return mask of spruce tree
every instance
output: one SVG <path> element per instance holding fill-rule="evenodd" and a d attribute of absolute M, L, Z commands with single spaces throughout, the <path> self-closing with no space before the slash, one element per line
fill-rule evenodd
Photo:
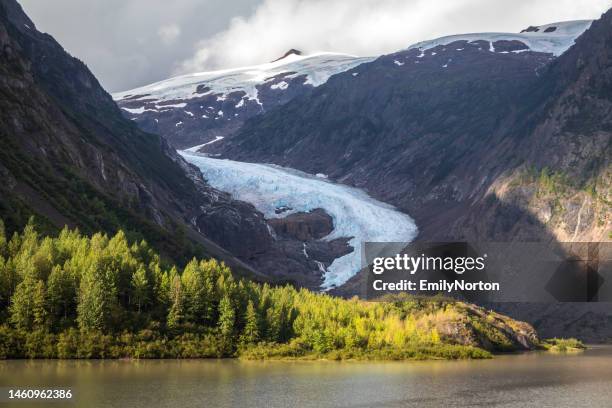
<path fill-rule="evenodd" d="M 169 329 L 175 329 L 179 327 L 183 321 L 184 313 L 184 299 L 180 277 L 177 275 L 175 275 L 171 285 L 170 296 L 170 300 L 171 304 L 170 309 L 168 313 L 167 320 L 167 325 Z"/>
<path fill-rule="evenodd" d="M 7 255 L 7 251 L 6 253 L 7 247 L 7 239 L 6 234 L 5 225 L 2 219 L 0 219 L 0 257 L 6 257 Z"/>
<path fill-rule="evenodd" d="M 47 286 L 47 296 L 49 308 L 49 312 L 52 319 L 53 327 L 63 320 L 67 320 L 69 316 L 73 316 L 76 310 L 77 287 L 75 280 L 71 274 L 60 266 L 56 265 L 52 270 L 49 276 Z"/>
<path fill-rule="evenodd" d="M 94 262 L 88 270 L 84 274 L 82 278 L 79 292 L 78 317 L 78 323 L 81 330 L 98 330 L 103 332 L 108 329 L 111 329 L 110 325 L 113 311 L 116 307 L 116 290 L 114 281 L 112 271 L 107 270 L 98 262 Z"/>
<path fill-rule="evenodd" d="M 132 293 L 131 300 L 136 306 L 139 314 L 143 305 L 149 301 L 149 290 L 148 281 L 146 275 L 146 271 L 142 265 L 137 270 L 132 276 L 131 284 L 132 288 Z"/>
<path fill-rule="evenodd" d="M 244 318 L 245 320 L 245 326 L 243 332 L 241 336 L 240 341 L 242 345 L 255 344 L 259 339 L 259 321 L 256 309 L 251 299 L 250 301 L 249 299 Z"/>
<path fill-rule="evenodd" d="M 219 316 L 218 327 L 220 336 L 221 348 L 222 353 L 225 354 L 229 353 L 233 345 L 232 342 L 235 320 L 235 312 L 230 298 L 226 295 L 221 300 L 219 306 Z"/>
<path fill-rule="evenodd" d="M 44 283 L 40 280 L 36 279 L 32 276 L 28 275 L 17 287 L 11 299 L 10 312 L 10 321 L 18 330 L 31 331 L 35 329 L 43 329 L 47 327 L 47 315 Z"/>
<path fill-rule="evenodd" d="M 203 266 L 194 259 L 186 266 L 182 275 L 181 280 L 183 286 L 185 297 L 185 314 L 186 320 L 192 323 L 201 324 L 207 321 L 211 314 L 210 305 L 211 307 L 211 295 L 208 283 L 205 274 Z"/>

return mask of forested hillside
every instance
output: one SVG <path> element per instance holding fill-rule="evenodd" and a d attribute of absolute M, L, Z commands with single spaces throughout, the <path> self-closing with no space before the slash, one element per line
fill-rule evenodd
<path fill-rule="evenodd" d="M 467 304 L 445 300 L 392 299 L 388 302 L 367 302 L 356 299 L 346 300 L 291 287 L 275 287 L 234 279 L 228 268 L 214 260 L 204 261 L 193 260 L 182 270 L 163 262 L 145 241 L 130 242 L 122 231 L 111 237 L 101 233 L 88 237 L 75 230 L 64 229 L 57 237 L 42 237 L 30 223 L 22 233 L 7 237 L 0 222 L 0 357 L 61 358 L 137 358 L 241 356 L 247 358 L 475 358 L 490 357 L 489 351 L 506 351 L 535 348 L 540 343 L 532 326 Z"/>

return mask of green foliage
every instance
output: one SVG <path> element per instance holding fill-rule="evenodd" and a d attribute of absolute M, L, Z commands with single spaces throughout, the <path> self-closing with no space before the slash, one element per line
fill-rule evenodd
<path fill-rule="evenodd" d="M 584 344 L 581 341 L 574 338 L 563 339 L 557 338 L 551 338 L 553 339 L 548 339 L 543 343 L 544 347 L 550 351 L 554 352 L 558 352 L 577 351 L 582 350 L 586 348 Z"/>
<path fill-rule="evenodd" d="M 44 283 L 29 274 L 17 287 L 11 299 L 10 310 L 10 321 L 16 328 L 24 331 L 28 331 L 45 328 L 47 323 L 47 314 L 45 300 L 45 290 Z"/>
<path fill-rule="evenodd" d="M 255 308 L 252 300 L 249 300 L 245 314 L 245 324 L 243 332 L 240 338 L 241 345 L 246 346 L 258 343 L 259 337 L 259 318 L 257 312 Z"/>
<path fill-rule="evenodd" d="M 170 298 L 171 306 L 167 318 L 167 324 L 168 328 L 173 329 L 178 329 L 183 322 L 184 318 L 184 302 L 183 291 L 180 277 L 177 275 L 171 276 L 170 293 Z"/>
<path fill-rule="evenodd" d="M 232 339 L 235 323 L 235 312 L 230 299 L 226 294 L 221 300 L 219 306 L 219 314 L 218 327 L 221 340 L 223 345 L 222 350 L 229 354 L 232 346 Z"/>
<path fill-rule="evenodd" d="M 119 278 L 117 270 L 112 267 L 112 259 L 107 258 L 102 247 L 108 248 L 107 238 L 103 236 L 97 235 L 92 238 L 92 245 L 90 258 L 87 260 L 87 264 L 82 273 L 79 294 L 79 300 L 77 310 L 78 316 L 77 320 L 81 330 L 98 330 L 103 331 L 112 329 L 112 314 L 118 301 L 116 283 Z"/>
<path fill-rule="evenodd" d="M 360 359 L 485 358 L 491 356 L 485 351 L 472 345 L 469 334 L 476 333 L 496 350 L 508 350 L 513 348 L 506 332 L 495 327 L 499 318 L 489 319 L 483 309 L 443 299 L 424 300 L 405 296 L 392 297 L 380 302 L 367 302 L 355 298 L 347 300 L 292 287 L 275 287 L 234 279 L 228 267 L 213 260 L 189 262 L 183 270 L 162 264 L 158 255 L 143 241 L 133 242 L 121 231 L 111 237 L 99 233 L 89 237 L 65 228 L 55 238 L 41 236 L 31 224 L 21 233 L 0 241 L 0 358 L 176 358 L 240 356 L 246 358 L 356 358 Z"/>
<path fill-rule="evenodd" d="M 0 256 L 4 256 L 5 254 L 7 241 L 5 225 L 3 221 L 0 218 Z"/>
<path fill-rule="evenodd" d="M 538 194 L 541 195 L 549 194 L 556 195 L 563 194 L 567 189 L 571 187 L 571 183 L 566 175 L 560 172 L 556 172 L 551 170 L 547 167 L 541 169 L 538 179 Z"/>
<path fill-rule="evenodd" d="M 131 298 L 133 302 L 137 307 L 137 312 L 140 313 L 143 305 L 147 304 L 149 300 L 149 287 L 145 270 L 141 265 L 137 270 L 132 276 L 131 282 L 132 288 L 132 296 Z"/>

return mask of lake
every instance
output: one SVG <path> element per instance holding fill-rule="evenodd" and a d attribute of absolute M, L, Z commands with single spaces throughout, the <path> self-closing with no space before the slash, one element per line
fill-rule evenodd
<path fill-rule="evenodd" d="M 72 389 L 75 396 L 72 403 L 45 403 L 37 406 L 110 407 L 292 407 L 470 407 L 475 406 L 498 407 L 609 407 L 612 403 L 612 346 L 597 346 L 579 354 L 556 354 L 541 352 L 499 356 L 492 360 L 474 361 L 364 362 L 259 362 L 228 360 L 155 360 L 131 361 L 0 361 L 0 387 L 64 387 Z M 33 405 L 21 402 L 12 405 L 22 407 Z"/>

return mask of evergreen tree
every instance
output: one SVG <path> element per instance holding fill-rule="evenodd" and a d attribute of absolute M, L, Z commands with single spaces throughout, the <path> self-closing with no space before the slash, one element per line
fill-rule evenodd
<path fill-rule="evenodd" d="M 184 300 L 181 281 L 179 276 L 174 276 L 171 286 L 170 295 L 170 300 L 171 304 L 170 309 L 168 313 L 167 320 L 167 324 L 168 328 L 172 329 L 176 329 L 182 324 L 184 315 Z"/>
<path fill-rule="evenodd" d="M 235 312 L 231 300 L 228 296 L 224 296 L 221 300 L 219 306 L 219 316 L 218 327 L 221 339 L 221 350 L 223 354 L 229 353 L 232 346 L 232 342 L 235 320 Z"/>
<path fill-rule="evenodd" d="M 282 316 L 280 308 L 276 305 L 272 305 L 266 312 L 266 325 L 267 329 L 266 334 L 267 339 L 272 342 L 279 342 L 280 338 L 282 326 Z"/>
<path fill-rule="evenodd" d="M 141 312 L 141 307 L 149 301 L 149 287 L 145 269 L 141 265 L 137 270 L 132 276 L 131 284 L 132 286 L 132 293 L 131 300 L 137 307 L 138 314 Z"/>
<path fill-rule="evenodd" d="M 111 329 L 110 324 L 112 320 L 112 314 L 116 304 L 116 290 L 111 271 L 106 270 L 99 261 L 93 263 L 89 269 L 85 272 L 80 285 L 78 310 L 78 323 L 81 330 L 96 330 L 103 331 Z"/>
<path fill-rule="evenodd" d="M 4 222 L 0 219 L 0 257 L 6 257 L 7 255 L 7 240 L 5 226 Z"/>
<path fill-rule="evenodd" d="M 54 326 L 74 315 L 76 311 L 77 288 L 75 280 L 70 273 L 57 264 L 52 270 L 48 278 L 47 291 L 47 296 L 49 308 L 49 312 Z"/>
<path fill-rule="evenodd" d="M 259 339 L 259 321 L 256 309 L 251 299 L 250 301 L 249 299 L 244 318 L 245 320 L 245 324 L 243 332 L 240 339 L 241 344 L 245 345 L 252 344 L 256 343 Z"/>
<path fill-rule="evenodd" d="M 26 331 L 31 331 L 35 329 L 43 329 L 47 327 L 47 314 L 45 296 L 45 288 L 43 282 L 31 276 L 27 276 L 17 287 L 11 299 L 10 312 L 10 319 L 12 324 L 18 329 Z"/>
<path fill-rule="evenodd" d="M 5 312 L 10 304 L 10 299 L 13 293 L 13 289 L 16 283 L 16 277 L 14 274 L 9 262 L 7 262 L 0 254 L 0 310 Z M 0 318 L 3 318 L 2 314 L 0 314 Z"/>
<path fill-rule="evenodd" d="M 204 323 L 210 318 L 211 298 L 210 287 L 205 275 L 204 266 L 194 259 L 185 268 L 181 280 L 185 296 L 185 317 L 187 321 L 198 324 Z"/>

